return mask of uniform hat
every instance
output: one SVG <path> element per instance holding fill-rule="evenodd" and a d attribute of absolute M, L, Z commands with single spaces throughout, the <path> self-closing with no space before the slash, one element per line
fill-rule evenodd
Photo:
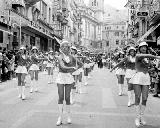
<path fill-rule="evenodd" d="M 71 49 L 76 50 L 78 49 L 74 46 L 72 46 Z"/>
<path fill-rule="evenodd" d="M 53 50 L 50 50 L 49 53 L 53 53 Z"/>
<path fill-rule="evenodd" d="M 119 51 L 119 54 L 126 54 L 122 51 Z"/>
<path fill-rule="evenodd" d="M 131 46 L 128 50 L 128 52 L 131 50 L 137 51 L 135 50 L 137 49 Z"/>
<path fill-rule="evenodd" d="M 145 42 L 141 42 L 138 46 L 140 47 L 143 46 L 147 46 L 149 45 Z"/>
<path fill-rule="evenodd" d="M 33 45 L 32 50 L 36 49 L 37 50 L 39 49 L 35 46 L 34 47 Z"/>
<path fill-rule="evenodd" d="M 64 44 L 69 44 L 67 45 L 71 46 L 69 42 L 67 40 L 63 40 L 61 44 L 60 45 L 61 48 Z"/>
<path fill-rule="evenodd" d="M 21 45 L 20 50 L 24 50 L 22 49 L 26 50 L 26 47 L 22 46 Z"/>

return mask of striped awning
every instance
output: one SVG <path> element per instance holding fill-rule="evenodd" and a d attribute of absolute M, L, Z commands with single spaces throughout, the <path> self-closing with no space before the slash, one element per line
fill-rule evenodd
<path fill-rule="evenodd" d="M 25 7 L 24 0 L 12 0 L 12 5 L 15 5 L 19 7 Z"/>
<path fill-rule="evenodd" d="M 138 39 L 137 43 L 138 43 L 142 41 L 149 35 L 154 31 L 160 26 L 160 22 L 159 24 L 152 26 L 143 36 Z"/>
<path fill-rule="evenodd" d="M 25 0 L 26 4 L 31 6 L 36 4 L 38 2 L 43 0 Z"/>

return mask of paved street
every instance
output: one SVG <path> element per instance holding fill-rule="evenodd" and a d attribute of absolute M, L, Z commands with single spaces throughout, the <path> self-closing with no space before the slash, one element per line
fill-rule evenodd
<path fill-rule="evenodd" d="M 128 108 L 127 105 L 127 94 L 125 90 L 125 96 L 119 97 L 117 94 L 116 78 L 114 73 L 110 73 L 108 69 L 97 69 L 96 66 L 94 72 L 92 73 L 92 77 L 89 81 L 89 85 L 86 88 L 88 93 L 84 94 L 76 94 L 76 103 L 72 107 L 72 116 L 73 124 L 69 125 L 64 123 L 65 124 L 59 127 L 67 128 L 135 128 L 134 121 L 135 114 L 134 113 L 134 107 Z M 27 99 L 23 101 L 17 98 L 17 81 L 15 80 L 9 81 L 0 85 L 0 128 L 56 128 L 56 124 L 58 113 L 57 99 L 58 99 L 57 93 L 57 89 L 56 84 L 47 84 L 47 80 L 48 78 L 47 74 L 42 74 L 41 72 L 40 77 L 38 84 L 39 86 L 39 92 L 30 94 L 29 91 L 29 78 L 27 78 L 26 95 Z M 142 128 L 160 128 L 160 98 L 153 98 L 150 94 L 147 106 L 146 114 L 146 118 L 148 125 Z M 54 78 L 54 80 L 56 76 L 56 72 Z"/>

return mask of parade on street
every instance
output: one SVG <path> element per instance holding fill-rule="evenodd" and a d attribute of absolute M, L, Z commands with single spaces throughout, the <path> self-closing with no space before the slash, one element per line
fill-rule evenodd
<path fill-rule="evenodd" d="M 160 0 L 63 0 L 0 0 L 0 128 L 101 128 L 160 128 L 160 48 Z"/>

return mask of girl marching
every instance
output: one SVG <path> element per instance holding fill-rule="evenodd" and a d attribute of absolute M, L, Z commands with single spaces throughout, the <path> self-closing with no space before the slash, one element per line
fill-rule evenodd
<path fill-rule="evenodd" d="M 124 83 L 125 71 L 125 62 L 123 62 L 119 64 L 118 64 L 112 68 L 110 72 L 111 72 L 118 67 L 117 71 L 116 69 L 116 74 L 118 81 L 119 92 L 119 96 L 122 96 L 123 94 Z M 118 57 L 118 62 L 121 62 L 123 60 L 125 55 L 123 51 L 120 51 Z"/>
<path fill-rule="evenodd" d="M 148 72 L 151 65 L 149 58 L 152 59 L 160 59 L 160 57 L 158 56 L 154 56 L 150 54 L 148 54 L 148 44 L 145 42 L 141 42 L 138 49 L 140 54 L 137 54 L 136 57 L 135 66 L 136 72 L 134 76 L 130 79 L 129 83 L 133 84 L 134 85 L 135 99 L 136 116 L 135 123 L 137 127 L 142 126 L 140 125 L 145 125 L 146 123 L 143 116 L 144 116 L 144 113 L 146 106 L 148 96 L 149 88 L 150 83 L 151 85 L 149 73 Z M 142 94 L 142 102 L 140 106 L 140 100 Z"/>
<path fill-rule="evenodd" d="M 73 72 L 77 70 L 77 68 L 78 68 L 82 67 L 81 63 L 75 58 L 70 54 L 70 45 L 68 41 L 64 41 L 61 43 L 60 50 L 61 52 L 59 56 L 58 57 L 59 71 L 56 82 L 57 83 L 59 99 L 58 102 L 59 111 L 59 115 L 58 120 L 56 124 L 58 126 L 62 124 L 63 111 L 64 105 L 63 106 L 64 96 L 65 98 L 66 103 L 67 117 L 67 123 L 69 124 L 71 123 L 70 108 L 70 97 L 71 89 L 73 85 L 74 81 L 74 77 L 72 75 Z M 77 61 L 77 65 L 76 62 L 76 60 Z"/>
<path fill-rule="evenodd" d="M 48 62 L 46 68 L 47 66 L 49 78 L 48 84 L 54 83 L 53 82 L 53 73 L 55 65 L 55 58 L 53 54 L 53 51 L 50 51 L 48 54 Z"/>
<path fill-rule="evenodd" d="M 133 84 L 130 84 L 129 81 L 135 73 L 136 72 L 135 67 L 135 61 L 136 49 L 134 47 L 130 47 L 128 50 L 128 56 L 126 57 L 115 66 L 114 68 L 119 67 L 119 65 L 123 64 L 124 62 L 126 67 L 126 72 L 125 77 L 127 82 L 128 88 L 128 107 L 129 107 L 134 104 L 134 97 Z"/>
<path fill-rule="evenodd" d="M 31 51 L 32 52 L 30 57 L 31 65 L 29 69 L 30 74 L 31 78 L 30 93 L 32 93 L 34 89 L 35 92 L 39 91 L 38 90 L 38 84 L 37 83 L 38 79 L 39 67 L 38 63 L 39 65 L 39 59 L 40 61 L 38 54 L 38 48 L 35 46 L 34 46 Z"/>
<path fill-rule="evenodd" d="M 16 70 L 15 71 L 17 75 L 18 79 L 18 84 L 19 96 L 17 96 L 23 100 L 25 100 L 26 96 L 25 95 L 25 78 L 28 73 L 27 70 L 26 66 L 28 61 L 29 61 L 29 59 L 26 54 L 26 49 L 23 45 L 21 48 L 20 46 L 19 52 L 17 56 L 17 62 L 18 66 Z"/>

